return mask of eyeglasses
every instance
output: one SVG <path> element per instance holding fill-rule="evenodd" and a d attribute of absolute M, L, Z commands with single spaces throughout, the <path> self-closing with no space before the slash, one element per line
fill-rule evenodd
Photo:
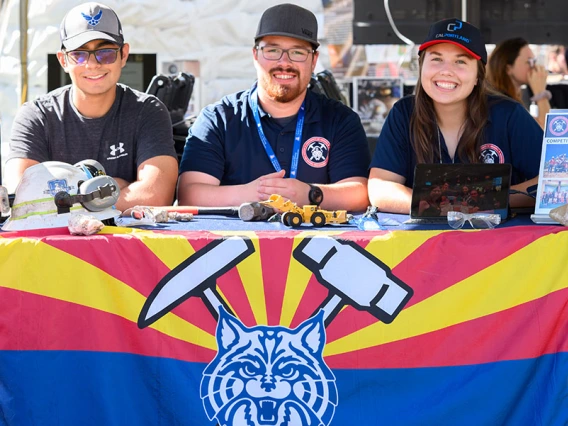
<path fill-rule="evenodd" d="M 71 58 L 74 63 L 78 65 L 84 65 L 88 63 L 91 53 L 95 56 L 97 63 L 107 65 L 112 64 L 116 61 L 118 52 L 121 48 L 103 48 L 105 49 L 91 50 L 76 50 L 65 52 L 66 55 Z"/>
<path fill-rule="evenodd" d="M 454 229 L 461 229 L 467 220 L 469 222 L 472 228 L 479 229 L 492 229 L 501 223 L 501 217 L 499 214 L 485 213 L 478 213 L 468 214 L 452 211 L 447 212 L 447 220 L 450 227 Z"/>
<path fill-rule="evenodd" d="M 308 58 L 310 54 L 314 52 L 313 50 L 302 48 L 283 49 L 281 48 L 269 46 L 256 46 L 256 49 L 262 51 L 262 54 L 265 59 L 273 61 L 276 61 L 281 59 L 284 53 L 287 53 L 289 59 L 294 62 L 305 62 Z"/>

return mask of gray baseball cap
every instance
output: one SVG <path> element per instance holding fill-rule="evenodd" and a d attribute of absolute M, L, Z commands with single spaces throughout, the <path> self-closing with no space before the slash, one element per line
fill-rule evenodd
<path fill-rule="evenodd" d="M 68 12 L 61 23 L 60 30 L 60 37 L 62 46 L 68 51 L 76 49 L 93 40 L 99 39 L 108 40 L 121 46 L 125 43 L 124 42 L 121 24 L 115 12 L 109 7 L 99 3 L 89 2 L 75 7 Z"/>
<path fill-rule="evenodd" d="M 318 24 L 315 15 L 309 10 L 293 4 L 281 4 L 267 9 L 262 16 L 258 26 L 255 38 L 255 43 L 262 37 L 273 35 L 280 36 L 285 36 L 307 41 L 313 45 L 316 50 L 319 45 L 317 40 Z"/>

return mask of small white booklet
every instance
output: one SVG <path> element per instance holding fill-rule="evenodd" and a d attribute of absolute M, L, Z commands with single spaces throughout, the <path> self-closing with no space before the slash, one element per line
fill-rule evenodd
<path fill-rule="evenodd" d="M 558 223 L 549 217 L 550 210 L 568 203 L 568 109 L 556 109 L 549 112 L 546 118 L 546 123 L 543 140 L 535 212 L 530 218 L 536 223 Z"/>

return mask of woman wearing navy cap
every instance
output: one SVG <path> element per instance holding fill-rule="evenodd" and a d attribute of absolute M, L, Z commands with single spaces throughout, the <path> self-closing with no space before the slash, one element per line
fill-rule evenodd
<path fill-rule="evenodd" d="M 543 133 L 537 123 L 520 104 L 487 89 L 485 65 L 487 61 L 487 53 L 479 30 L 466 22 L 455 19 L 447 19 L 433 24 L 425 41 L 419 48 L 419 75 L 415 95 L 406 97 L 397 102 L 389 114 L 380 135 L 371 165 L 370 177 L 368 185 L 370 202 L 382 211 L 400 213 L 409 213 L 410 209 L 414 170 L 416 163 L 510 163 L 513 167 L 512 183 L 515 190 L 524 191 L 529 186 L 537 183 Z M 517 194 L 510 197 L 512 207 L 529 205 L 535 201 L 528 196 Z"/>

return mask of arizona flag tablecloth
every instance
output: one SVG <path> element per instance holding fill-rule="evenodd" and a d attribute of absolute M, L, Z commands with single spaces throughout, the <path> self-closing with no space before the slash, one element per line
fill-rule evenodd
<path fill-rule="evenodd" d="M 103 234 L 87 237 L 71 237 L 63 230 L 0 234 L 0 425 L 275 425 L 567 425 L 568 417 L 568 233 L 557 227 L 515 227 L 488 231 L 401 231 L 389 233 L 277 232 L 236 233 L 123 231 L 106 228 Z"/>

